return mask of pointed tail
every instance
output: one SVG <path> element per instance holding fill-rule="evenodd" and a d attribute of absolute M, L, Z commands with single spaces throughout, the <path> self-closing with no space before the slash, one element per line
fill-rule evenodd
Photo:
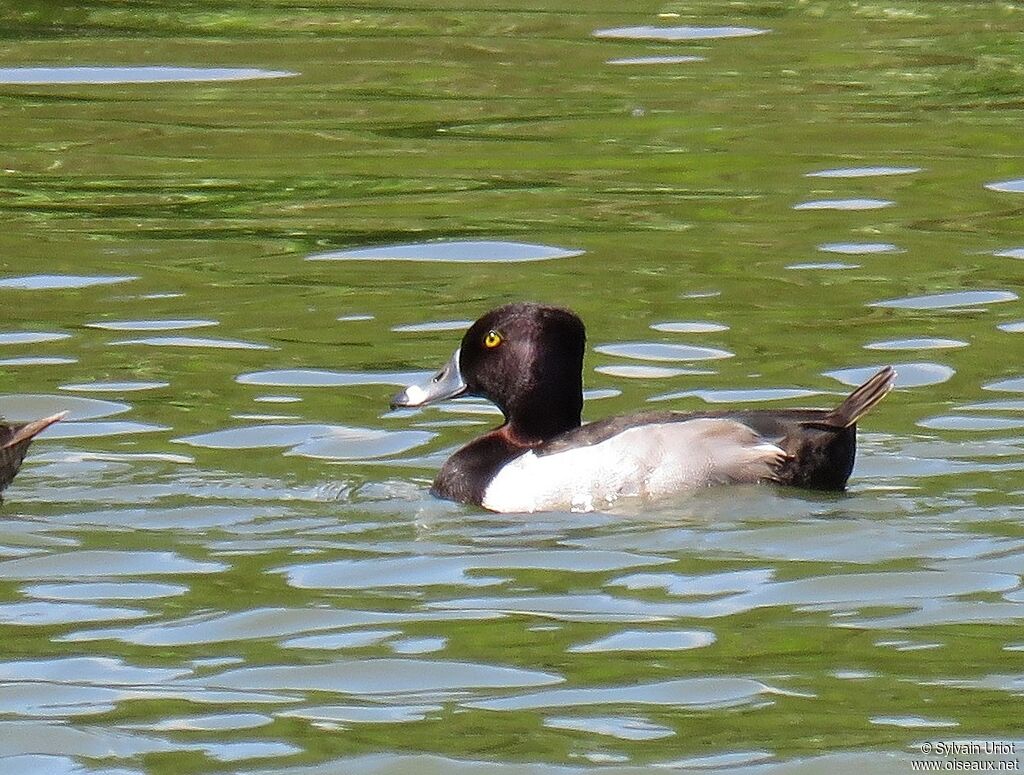
<path fill-rule="evenodd" d="M 14 478 L 18 471 L 33 438 L 52 424 L 64 418 L 68 413 L 62 412 L 51 416 L 23 424 L 6 426 L 0 423 L 0 491 L 7 487 Z"/>
<path fill-rule="evenodd" d="M 885 397 L 892 388 L 896 377 L 896 373 L 892 366 L 885 366 L 869 379 L 850 394 L 842 403 L 823 418 L 822 423 L 831 427 L 842 428 L 850 427 Z"/>

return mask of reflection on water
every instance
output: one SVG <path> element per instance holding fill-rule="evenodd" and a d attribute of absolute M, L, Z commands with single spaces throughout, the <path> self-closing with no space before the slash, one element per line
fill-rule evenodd
<path fill-rule="evenodd" d="M 594 30 L 593 35 L 598 38 L 619 39 L 633 39 L 667 41 L 703 40 L 761 35 L 766 33 L 770 30 L 745 27 L 727 27 L 669 26 L 662 27 L 650 26 L 637 26 Z"/>
<path fill-rule="evenodd" d="M 165 388 L 170 386 L 170 382 L 146 381 L 126 381 L 122 382 L 95 382 L 61 385 L 59 389 L 64 390 L 84 392 L 109 392 L 116 393 Z"/>
<path fill-rule="evenodd" d="M 716 639 L 713 633 L 706 631 L 681 631 L 661 630 L 647 631 L 625 630 L 599 640 L 571 647 L 567 651 L 574 653 L 582 653 L 612 651 L 631 651 L 672 650 L 701 648 L 713 644 Z"/>
<path fill-rule="evenodd" d="M 79 362 L 77 358 L 57 356 L 24 356 L 18 357 L 0 359 L 0 366 L 14 367 L 23 366 L 49 366 L 71 364 Z"/>
<path fill-rule="evenodd" d="M 872 166 L 868 167 L 836 168 L 807 173 L 806 177 L 837 178 L 853 178 L 904 175 L 920 172 L 922 168 L 914 167 L 904 167 Z"/>
<path fill-rule="evenodd" d="M 824 252 L 828 252 L 857 255 L 866 254 L 896 253 L 901 252 L 897 246 L 889 243 L 826 243 L 818 246 L 818 249 Z"/>
<path fill-rule="evenodd" d="M 707 403 L 713 403 L 736 404 L 740 403 L 795 399 L 803 398 L 818 395 L 819 391 L 802 389 L 774 388 L 758 388 L 760 389 L 708 390 L 698 390 L 680 391 L 651 397 L 649 401 L 673 401 L 694 396 Z"/>
<path fill-rule="evenodd" d="M 437 242 L 333 251 L 307 256 L 308 261 L 391 261 L 472 263 L 479 262 L 526 262 L 565 258 L 582 255 L 583 251 L 541 245 L 494 241 L 443 241 Z"/>
<path fill-rule="evenodd" d="M 614 364 L 595 367 L 596 372 L 614 377 L 634 379 L 656 379 L 682 376 L 687 375 L 707 375 L 715 373 L 708 370 L 670 367 L 641 364 Z"/>
<path fill-rule="evenodd" d="M 857 269 L 861 265 L 844 262 L 810 262 L 808 263 L 800 263 L 787 265 L 785 268 L 789 270 L 836 270 Z"/>
<path fill-rule="evenodd" d="M 916 310 L 951 309 L 981 305 L 1014 301 L 1018 300 L 1018 295 L 1010 291 L 1000 290 L 966 291 L 968 290 L 902 298 L 875 302 L 870 306 L 896 308 Z"/>
<path fill-rule="evenodd" d="M 723 359 L 733 357 L 733 353 L 721 349 L 679 344 L 648 342 L 624 342 L 622 343 L 600 345 L 594 348 L 596 352 L 602 354 L 647 361 L 690 361 Z"/>
<path fill-rule="evenodd" d="M 950 349 L 967 347 L 969 343 L 960 340 L 922 337 L 920 338 L 913 338 L 889 340 L 868 343 L 864 345 L 864 349 L 875 350 L 911 350 Z"/>
<path fill-rule="evenodd" d="M 58 341 L 71 338 L 71 334 L 56 332 L 25 332 L 0 332 L 0 345 L 9 345 L 32 344 L 45 342 Z"/>
<path fill-rule="evenodd" d="M 461 331 L 466 329 L 471 325 L 473 321 L 467 320 L 454 320 L 452 321 L 441 321 L 400 325 L 392 327 L 392 331 L 400 333 L 422 333 L 444 331 Z"/>
<path fill-rule="evenodd" d="M 430 376 L 430 371 L 382 372 L 339 372 L 316 369 L 290 369 L 249 373 L 240 375 L 235 379 L 239 384 L 281 387 L 331 387 L 365 385 L 385 385 L 404 386 L 418 382 Z"/>
<path fill-rule="evenodd" d="M 897 373 L 895 387 L 919 387 L 942 383 L 953 377 L 956 372 L 953 368 L 942 364 L 932 363 L 891 363 Z M 886 364 L 879 364 L 874 366 L 850 368 L 825 372 L 824 375 L 833 378 L 846 385 L 855 386 L 862 384 Z"/>
<path fill-rule="evenodd" d="M 651 324 L 650 328 L 653 330 L 668 333 L 711 333 L 725 331 L 729 330 L 729 326 L 719 323 L 699 321 L 682 321 L 664 322 Z"/>
<path fill-rule="evenodd" d="M 860 198 L 851 198 L 849 199 L 828 199 L 807 201 L 793 205 L 793 210 L 869 210 L 885 208 L 895 205 L 894 201 L 880 199 Z"/>
<path fill-rule="evenodd" d="M 405 772 L 631 774 L 652 771 L 903 773 L 935 732 L 996 741 L 1018 737 L 1024 558 L 1024 367 L 1015 354 L 1024 315 L 1018 289 L 1020 167 L 1008 132 L 1018 88 L 1014 46 L 1004 6 L 963 3 L 929 15 L 866 5 L 707 2 L 648 15 L 624 8 L 403 7 L 192 2 L 170 12 L 148 4 L 11 4 L 5 15 L 2 172 L 0 413 L 15 421 L 71 410 L 34 444 L 0 511 L 0 772 L 124 775 L 147 772 L 377 775 Z M 430 480 L 453 449 L 502 422 L 498 408 L 471 397 L 416 411 L 387 409 L 395 388 L 428 379 L 478 314 L 523 297 L 576 308 L 588 325 L 585 414 L 831 405 L 897 355 L 898 388 L 859 423 L 857 465 L 845 494 L 747 487 L 696 492 L 622 513 L 497 515 L 431 498 Z M 188 63 L 194 67 L 94 67 L 116 51 L 119 63 Z"/>
<path fill-rule="evenodd" d="M 612 65 L 657 65 L 680 64 L 695 62 L 704 61 L 704 57 L 698 56 L 648 56 L 646 57 L 638 57 L 611 59 L 605 63 Z"/>
<path fill-rule="evenodd" d="M 46 395 L 16 394 L 14 395 L 0 395 L 0 415 L 10 420 L 19 421 L 29 420 L 63 411 L 68 411 L 68 421 L 89 420 L 124 413 L 131 409 L 129 404 L 111 401 L 63 395 Z"/>
<path fill-rule="evenodd" d="M 155 66 L 71 66 L 67 67 L 0 67 L 0 84 L 17 84 L 34 85 L 57 84 L 135 84 L 178 82 L 230 81 L 290 77 L 298 74 L 290 72 L 264 70 L 253 68 L 222 68 Z"/>
<path fill-rule="evenodd" d="M 135 276 L 106 276 L 102 275 L 90 276 L 64 275 L 29 275 L 0 278 L 0 289 L 39 290 L 52 290 L 84 288 L 120 283 L 140 279 Z"/>
<path fill-rule="evenodd" d="M 344 460 L 361 460 L 397 454 L 421 445 L 433 438 L 434 434 L 422 431 L 388 431 L 327 425 L 289 425 L 262 424 L 179 438 L 177 441 L 193 446 L 220 449 L 288 448 L 287 454 Z"/>
<path fill-rule="evenodd" d="M 211 348 L 218 349 L 232 349 L 265 350 L 273 349 L 271 346 L 252 342 L 211 338 L 178 336 L 165 336 L 163 337 L 146 337 L 137 339 L 119 340 L 109 343 L 113 345 L 143 345 L 169 347 Z"/>
<path fill-rule="evenodd" d="M 103 321 L 90 323 L 85 325 L 94 328 L 117 331 L 157 331 L 187 329 L 206 327 L 218 325 L 217 321 L 207 320 L 143 320 L 129 321 Z"/>
<path fill-rule="evenodd" d="M 985 188 L 995 191 L 1013 193 L 1024 193 L 1024 179 L 1017 179 L 985 184 Z"/>

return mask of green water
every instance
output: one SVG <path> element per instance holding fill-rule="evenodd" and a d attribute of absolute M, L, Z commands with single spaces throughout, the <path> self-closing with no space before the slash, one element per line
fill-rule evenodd
<path fill-rule="evenodd" d="M 700 773 L 911 772 L 912 760 L 954 761 L 921 745 L 957 739 L 1015 744 L 1015 751 L 960 757 L 1020 765 L 1024 533 L 1020 275 L 1024 266 L 1023 7 L 1014 3 L 806 2 L 532 5 L 293 2 L 13 2 L 0 10 L 0 412 L 17 419 L 69 408 L 73 414 L 35 444 L 0 513 L 0 771 L 35 773 L 325 773 L 642 771 L 657 764 Z M 388 396 L 451 355 L 464 322 L 507 300 L 526 298 L 574 307 L 588 323 L 586 418 L 653 407 L 829 405 L 875 365 L 897 363 L 901 386 L 861 424 L 859 464 L 845 496 L 751 488 L 709 492 L 633 513 L 497 515 L 431 500 L 426 487 L 446 453 L 497 421 L 480 402 L 389 414 Z M 305 260 L 321 253 L 454 240 L 497 242 L 473 261 Z M 593 33 L 635 27 L 744 28 L 749 34 L 668 41 Z M 643 361 L 648 344 L 714 348 L 732 357 Z M 512 242 L 579 252 L 571 257 L 511 263 Z"/>

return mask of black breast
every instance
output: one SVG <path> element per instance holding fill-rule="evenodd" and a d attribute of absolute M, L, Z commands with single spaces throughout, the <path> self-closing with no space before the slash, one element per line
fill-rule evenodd
<path fill-rule="evenodd" d="M 480 505 L 489 484 L 503 465 L 522 454 L 529 448 L 513 443 L 506 433 L 505 425 L 465 445 L 449 457 L 436 476 L 431 489 L 432 494 L 437 497 L 460 502 Z"/>

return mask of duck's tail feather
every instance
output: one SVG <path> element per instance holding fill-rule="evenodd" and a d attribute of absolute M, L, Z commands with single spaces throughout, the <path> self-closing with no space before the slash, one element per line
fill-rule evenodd
<path fill-rule="evenodd" d="M 892 366 L 885 366 L 864 383 L 853 391 L 841 404 L 830 412 L 822 419 L 821 423 L 834 428 L 846 428 L 852 426 L 886 396 L 893 387 L 896 377 L 896 372 Z"/>
<path fill-rule="evenodd" d="M 0 491 L 7 487 L 15 477 L 27 452 L 29 446 L 34 437 L 51 425 L 65 417 L 68 413 L 62 412 L 41 419 L 22 424 L 5 426 L 0 423 Z"/>

